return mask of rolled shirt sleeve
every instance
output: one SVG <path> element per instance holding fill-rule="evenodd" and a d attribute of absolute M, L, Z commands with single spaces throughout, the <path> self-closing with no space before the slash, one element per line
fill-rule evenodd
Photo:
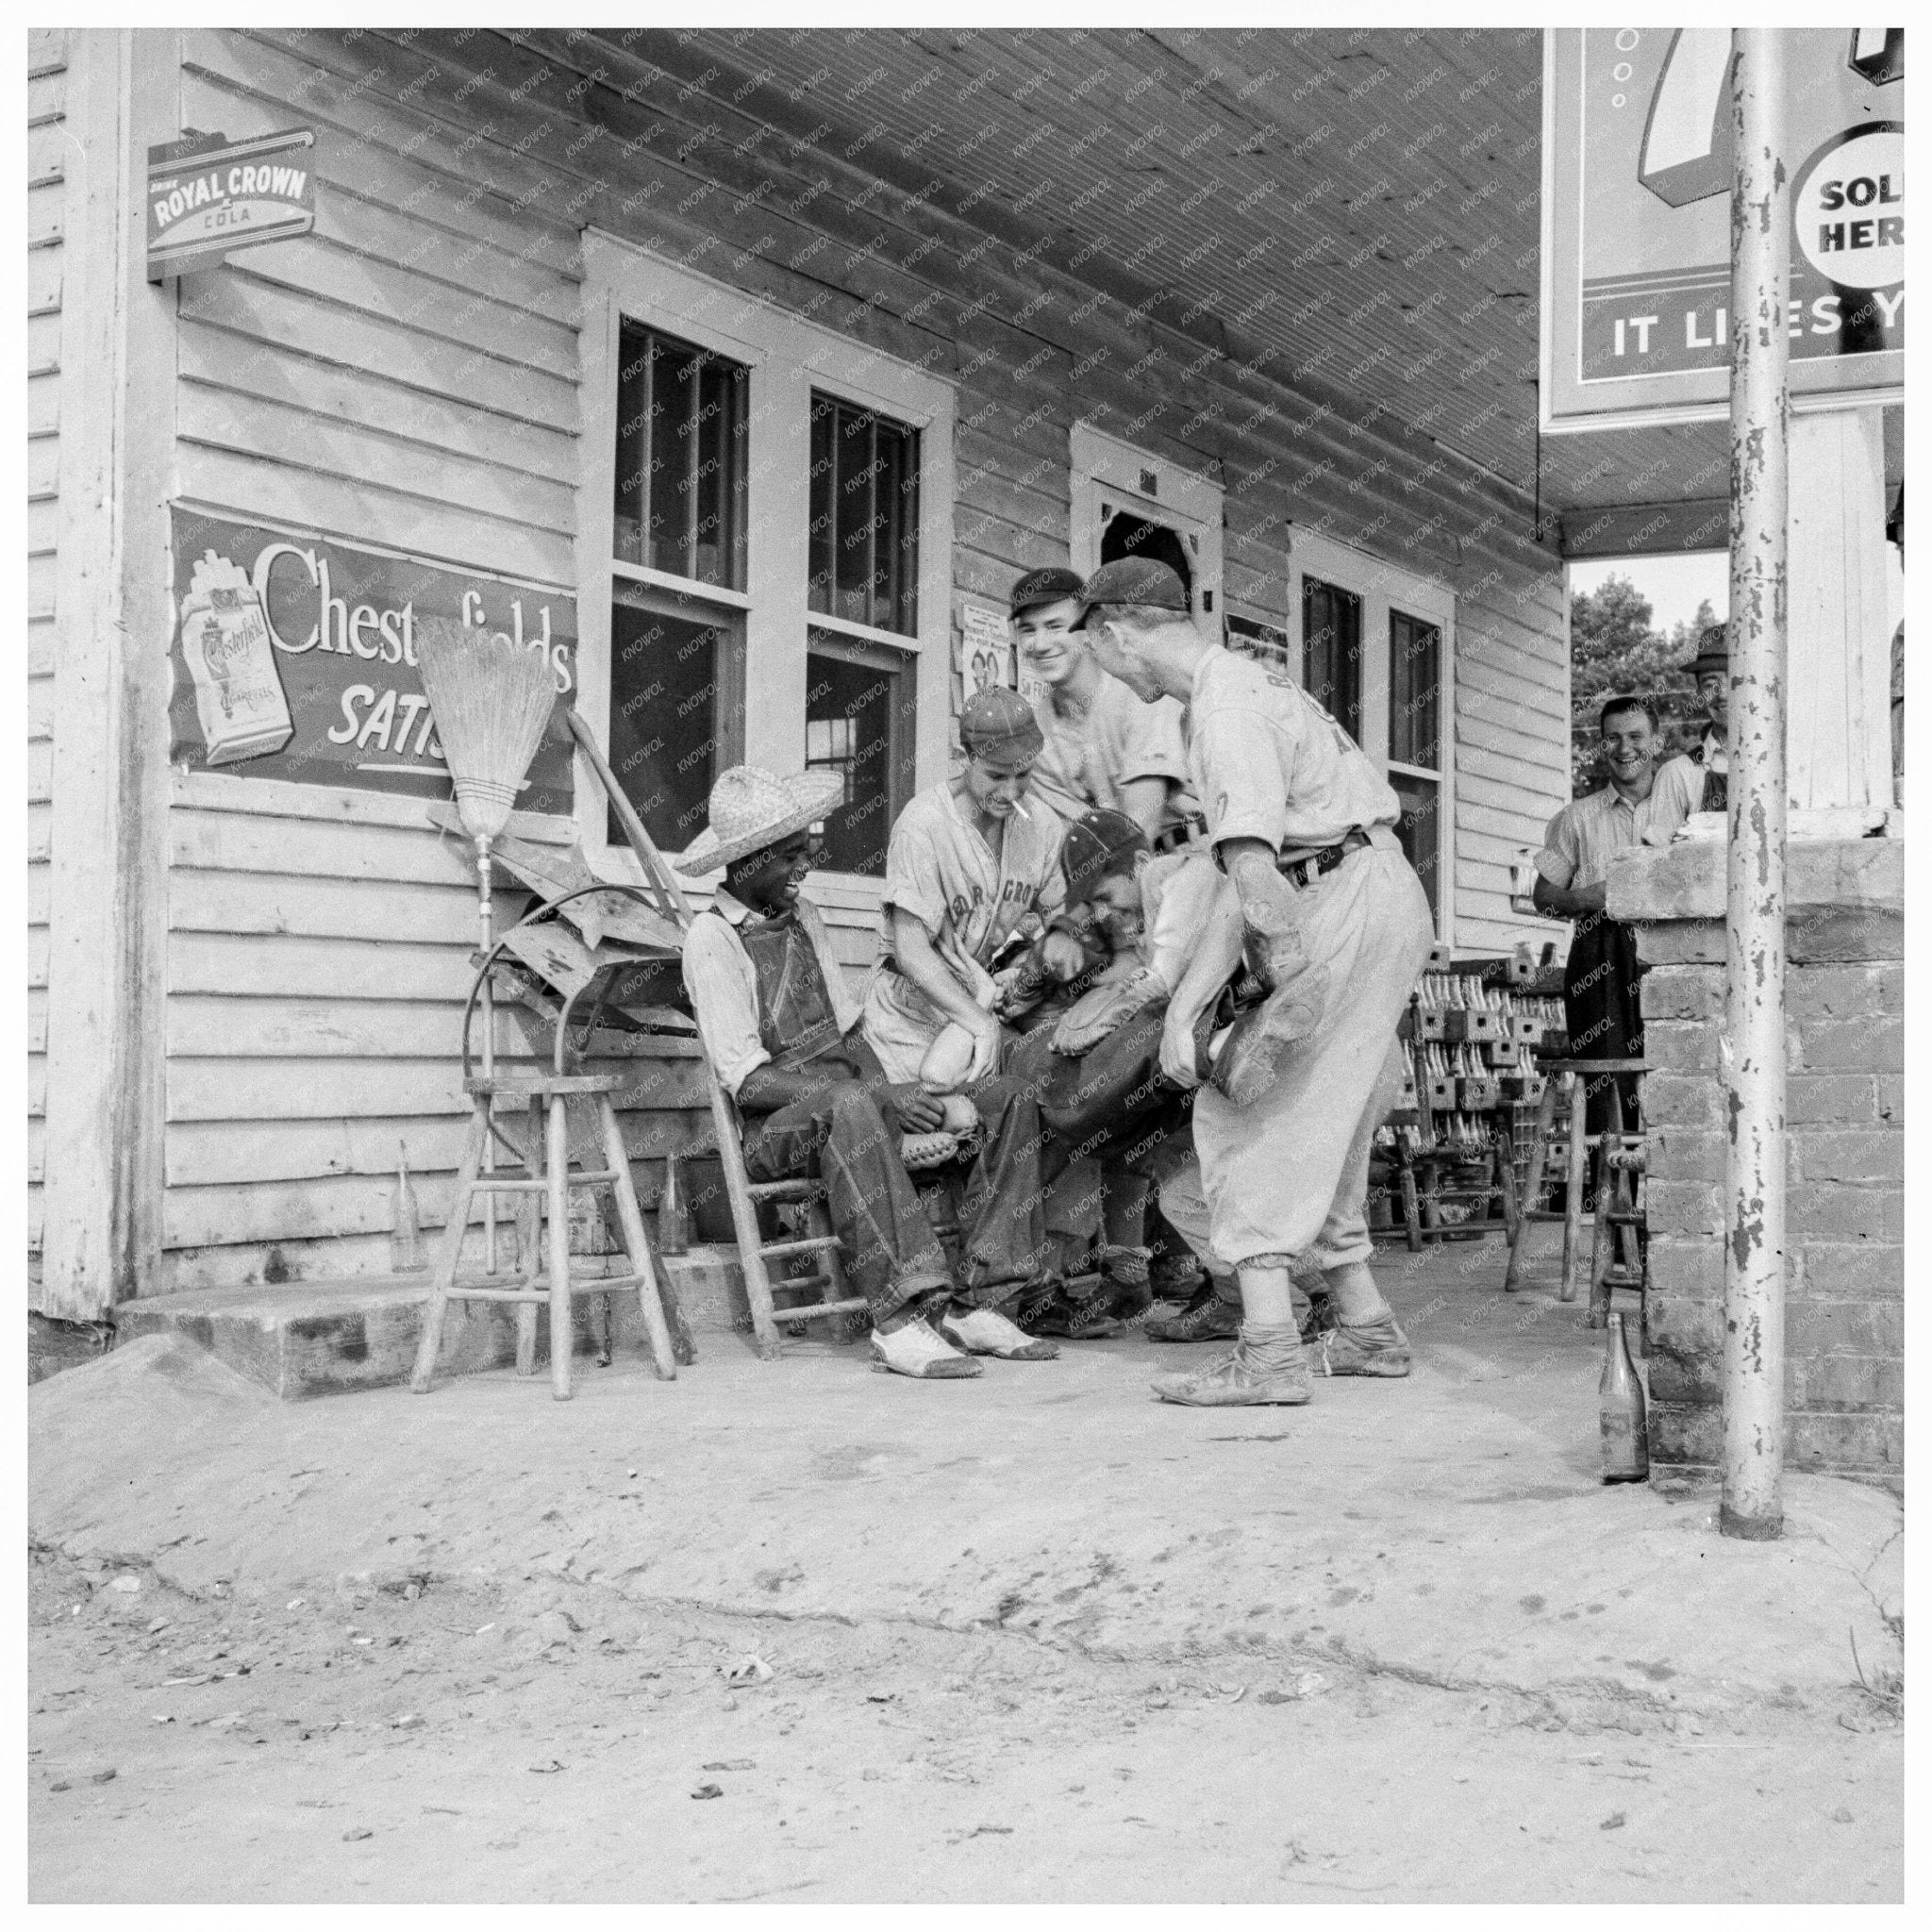
<path fill-rule="evenodd" d="M 747 954 L 725 918 L 708 913 L 694 918 L 682 948 L 682 974 L 703 1043 L 721 1082 L 734 1097 L 747 1074 L 771 1060 L 760 1038 L 756 975 Z"/>
<path fill-rule="evenodd" d="M 1560 891 L 1572 884 L 1581 859 L 1580 842 L 1573 808 L 1564 808 L 1553 816 L 1546 829 L 1545 844 L 1534 862 L 1541 875 Z"/>

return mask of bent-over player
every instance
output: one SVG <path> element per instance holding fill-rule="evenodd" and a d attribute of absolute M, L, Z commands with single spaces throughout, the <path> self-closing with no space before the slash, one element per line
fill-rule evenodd
<path fill-rule="evenodd" d="M 1292 1311 L 1291 1263 L 1315 1249 L 1340 1322 L 1324 1335 L 1323 1364 L 1328 1374 L 1406 1375 L 1409 1347 L 1372 1274 L 1364 1208 L 1371 1138 L 1400 1079 L 1394 1028 L 1434 937 L 1426 897 L 1396 838 L 1398 798 L 1336 721 L 1291 680 L 1227 651 L 1194 627 L 1179 578 L 1151 558 L 1106 564 L 1084 587 L 1085 621 L 1102 663 L 1145 699 L 1167 693 L 1187 701 L 1190 766 L 1217 860 L 1239 892 L 1249 962 L 1270 992 L 1220 1046 L 1214 1085 L 1197 1094 L 1193 1126 L 1218 1255 L 1236 1264 L 1243 1307 L 1236 1349 L 1208 1371 L 1160 1377 L 1153 1386 L 1163 1400 L 1196 1405 L 1305 1403 L 1311 1397 L 1310 1371 Z M 1162 1066 L 1179 1082 L 1202 1077 L 1195 1037 L 1171 1019 L 1162 1038 Z"/>

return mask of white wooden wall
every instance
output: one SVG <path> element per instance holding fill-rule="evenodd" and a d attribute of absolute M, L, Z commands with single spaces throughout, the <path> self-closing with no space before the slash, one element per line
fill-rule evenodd
<path fill-rule="evenodd" d="M 27 774 L 28 1248 L 36 1256 L 42 1244 L 49 898 L 48 894 L 58 557 L 61 288 L 65 200 L 64 106 L 66 95 L 66 38 L 59 30 L 35 29 L 28 34 L 27 127 L 27 570 L 26 697 Z"/>
<path fill-rule="evenodd" d="M 240 255 L 224 270 L 187 278 L 178 301 L 177 496 L 217 512 L 291 523 L 458 564 L 574 583 L 579 223 L 561 136 L 519 144 L 519 129 L 542 118 L 500 77 L 475 88 L 472 128 L 411 110 L 417 53 L 337 36 L 184 31 L 179 123 L 241 137 L 300 125 L 317 129 L 318 227 L 312 236 Z M 176 775 L 171 817 L 165 1250 L 160 1288 L 383 1271 L 397 1141 L 407 1141 L 427 1218 L 441 1222 L 465 1112 L 454 1054 L 475 909 L 466 861 L 399 800 L 219 774 Z M 1507 908 L 1508 858 L 1567 794 L 1567 691 L 1560 567 L 1514 541 L 1434 549 L 1457 603 L 1457 938 L 1499 947 L 1522 929 Z M 1101 370 L 1076 383 L 1071 359 L 973 306 L 951 326 L 960 363 L 991 350 L 986 373 L 960 386 L 954 594 L 1001 599 L 1020 569 L 1067 559 L 1070 422 L 1144 412 L 1146 393 Z M 1226 584 L 1231 607 L 1280 620 L 1283 519 L 1419 511 L 1391 476 L 1383 497 L 1347 492 L 1346 474 L 1301 482 L 1310 452 L 1351 454 L 1341 431 L 1283 421 L 1206 454 L 1151 425 L 1137 440 L 1184 464 L 1224 466 L 1228 493 Z M 876 886 L 826 881 L 813 887 L 855 980 L 873 958 Z M 808 297 L 805 281 L 765 263 L 747 280 L 778 300 Z M 1191 415 L 1208 376 L 1176 392 Z M 580 165 L 608 171 L 608 144 Z M 655 194 L 638 223 L 676 199 Z"/>

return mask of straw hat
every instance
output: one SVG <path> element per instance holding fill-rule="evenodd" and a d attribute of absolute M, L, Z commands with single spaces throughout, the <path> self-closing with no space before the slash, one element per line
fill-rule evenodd
<path fill-rule="evenodd" d="M 711 789 L 708 801 L 709 824 L 673 863 L 679 874 L 699 874 L 717 870 L 745 856 L 780 841 L 824 817 L 843 793 L 843 780 L 838 773 L 813 772 L 783 777 L 758 767 L 741 765 L 724 770 Z"/>

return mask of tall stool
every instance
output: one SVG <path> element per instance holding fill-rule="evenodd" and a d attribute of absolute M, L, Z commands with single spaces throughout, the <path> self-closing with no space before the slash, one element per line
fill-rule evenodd
<path fill-rule="evenodd" d="M 1537 1114 L 1526 1188 L 1522 1198 L 1504 1282 L 1506 1292 L 1520 1287 L 1524 1232 L 1532 1222 L 1563 1221 L 1564 1230 L 1559 1300 L 1568 1303 L 1576 1300 L 1582 1251 L 1583 1205 L 1591 1135 L 1587 1127 L 1587 1084 L 1592 1077 L 1647 1072 L 1647 1061 L 1640 1058 L 1557 1059 L 1544 1069 L 1548 1076 Z M 1614 1228 L 1618 1241 L 1641 1224 L 1641 1214 L 1617 1201 L 1600 1203 L 1591 1260 L 1591 1326 L 1604 1325 L 1596 1304 L 1607 1238 Z M 1607 1091 L 1611 1126 L 1603 1137 L 1604 1158 L 1600 1162 L 1599 1191 L 1620 1194 L 1630 1172 L 1609 1158 L 1642 1138 L 1624 1132 L 1620 1089 L 1612 1079 Z M 1567 1100 L 1565 1153 L 1567 1176 L 1566 1200 L 1561 1215 L 1538 1208 L 1559 1102 Z"/>
<path fill-rule="evenodd" d="M 547 1303 L 550 1312 L 550 1366 L 554 1399 L 571 1399 L 572 1294 L 603 1293 L 635 1286 L 657 1375 L 675 1380 L 676 1366 L 654 1262 L 610 1096 L 623 1083 L 619 1074 L 540 1073 L 465 1079 L 473 1110 L 410 1384 L 418 1394 L 429 1391 L 441 1343 L 447 1303 L 453 1299 L 513 1304 L 520 1309 L 519 1368 L 526 1371 L 535 1308 Z M 473 1201 L 503 1192 L 527 1197 L 518 1223 L 527 1230 L 526 1271 L 513 1287 L 497 1285 L 501 1277 L 458 1281 L 458 1263 Z M 608 1187 L 615 1198 L 628 1272 L 571 1278 L 567 1197 L 572 1187 Z M 524 1169 L 481 1173 L 485 1150 L 492 1133 L 491 1102 L 498 1098 L 527 1108 L 529 1123 Z M 570 1166 L 568 1108 L 572 1100 L 593 1107 L 606 1165 L 595 1169 Z M 547 1268 L 539 1267 L 538 1256 L 547 1244 Z"/>

